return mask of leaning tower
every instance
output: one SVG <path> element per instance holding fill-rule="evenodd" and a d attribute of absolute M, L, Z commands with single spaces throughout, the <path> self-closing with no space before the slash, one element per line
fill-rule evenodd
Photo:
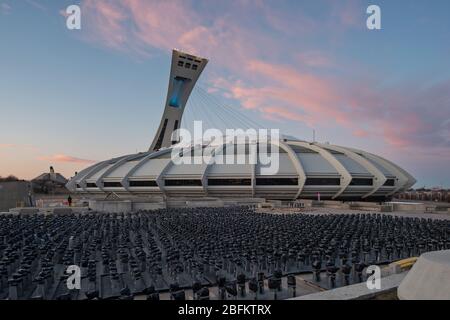
<path fill-rule="evenodd" d="M 194 56 L 177 50 L 173 50 L 170 76 L 167 97 L 164 112 L 159 126 L 152 143 L 149 151 L 156 151 L 163 147 L 168 147 L 177 142 L 177 139 L 172 139 L 172 133 L 179 128 L 184 110 L 189 97 L 197 81 L 208 62 L 207 59 Z"/>

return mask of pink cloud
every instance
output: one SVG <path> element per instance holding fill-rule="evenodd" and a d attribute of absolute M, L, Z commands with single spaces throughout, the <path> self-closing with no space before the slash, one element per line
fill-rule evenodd
<path fill-rule="evenodd" d="M 87 164 L 95 163 L 97 161 L 91 160 L 83 159 L 63 154 L 54 154 L 56 155 L 38 157 L 38 160 L 50 162 L 68 163 L 72 163 Z"/>
<path fill-rule="evenodd" d="M 363 4 L 357 0 L 346 0 L 337 2 L 333 1 L 330 3 L 331 7 L 331 15 L 337 18 L 341 25 L 345 27 L 364 27 L 365 17 L 365 8 Z"/>
<path fill-rule="evenodd" d="M 334 65 L 331 58 L 322 52 L 316 50 L 314 51 L 308 51 L 300 53 L 297 55 L 297 59 L 300 64 L 303 65 L 310 67 L 330 67 Z"/>
<path fill-rule="evenodd" d="M 242 81 L 228 82 L 226 80 L 216 81 L 215 84 L 231 92 L 233 97 L 239 100 L 244 108 L 264 110 L 270 110 L 273 115 L 277 111 L 280 113 L 279 118 L 289 119 L 286 114 L 296 113 L 295 119 L 300 119 L 310 125 L 325 120 L 329 117 L 333 117 L 334 120 L 344 126 L 349 126 L 350 122 L 347 114 L 336 106 L 342 103 L 343 99 L 340 94 L 338 89 L 327 79 L 311 74 L 299 72 L 290 66 L 272 64 L 258 60 L 252 60 L 247 63 L 246 68 L 248 72 L 266 79 L 270 79 L 270 83 L 257 86 L 251 86 L 245 85 Z M 277 105 L 278 107 L 274 109 L 272 105 Z"/>
<path fill-rule="evenodd" d="M 265 83 L 258 86 L 252 86 L 241 80 L 233 82 L 222 79 L 215 80 L 214 85 L 228 92 L 246 108 L 260 110 L 264 118 L 279 121 L 300 121 L 309 125 L 339 126 L 344 130 L 349 130 L 354 137 L 366 138 L 370 135 L 381 137 L 387 144 L 397 148 L 411 149 L 420 146 L 422 150 L 442 150 L 443 145 L 450 147 L 450 110 L 445 103 L 450 100 L 450 82 L 426 88 L 413 84 L 402 87 L 380 88 L 371 80 L 364 79 L 365 86 L 346 80 L 329 78 L 299 71 L 291 66 L 274 64 L 252 59 L 247 65 L 246 70 L 263 79 Z M 371 128 L 362 130 L 361 126 Z"/>
<path fill-rule="evenodd" d="M 450 116 L 448 107 L 450 83 L 443 83 L 427 88 L 420 84 L 409 84 L 402 86 L 379 87 L 383 79 L 364 77 L 364 71 L 352 70 L 352 76 L 328 76 L 322 72 L 324 68 L 339 65 L 326 52 L 303 46 L 291 48 L 271 34 L 263 32 L 258 27 L 251 29 L 255 19 L 247 19 L 250 13 L 259 17 L 276 33 L 285 36 L 299 31 L 301 36 L 312 33 L 315 37 L 322 36 L 324 30 L 331 33 L 328 38 L 331 42 L 346 29 L 364 27 L 365 11 L 361 3 L 352 0 L 331 4 L 330 19 L 317 23 L 300 14 L 298 19 L 291 19 L 293 12 L 281 12 L 262 1 L 243 0 L 212 5 L 208 2 L 198 4 L 195 10 L 190 1 L 157 1 L 125 0 L 121 1 L 83 0 L 85 15 L 90 25 L 89 36 L 92 41 L 120 50 L 146 55 L 155 49 L 167 52 L 173 48 L 177 48 L 210 58 L 213 62 L 208 70 L 220 75 L 212 80 L 213 89 L 208 90 L 238 100 L 243 108 L 259 110 L 264 118 L 279 121 L 298 121 L 313 126 L 321 125 L 344 130 L 358 138 L 365 138 L 369 135 L 380 137 L 387 144 L 396 148 L 442 149 L 450 146 L 448 120 Z M 209 11 L 219 6 L 216 16 L 203 16 L 197 7 L 208 6 Z M 228 71 L 233 77 L 224 76 Z M 355 66 L 342 66 L 351 69 Z M 223 10 L 223 6 L 232 11 Z M 302 29 L 302 21 L 306 22 Z"/>
<path fill-rule="evenodd" d="M 253 32 L 247 28 L 240 25 L 238 21 L 239 17 L 232 15 L 221 15 L 213 19 L 206 19 L 190 6 L 191 2 L 178 0 L 156 1 L 129 0 L 117 1 L 91 0 L 84 0 L 82 4 L 85 18 L 89 27 L 88 40 L 94 43 L 99 43 L 118 50 L 130 52 L 139 56 L 149 56 L 155 49 L 167 52 L 174 48 L 187 51 L 202 56 L 213 58 L 216 66 L 221 65 L 237 72 L 248 57 L 258 55 L 262 47 L 273 49 L 277 47 L 272 38 Z M 254 9 L 245 3 L 239 1 L 233 4 L 235 9 Z"/>
<path fill-rule="evenodd" d="M 63 17 L 67 18 L 69 15 L 66 11 L 66 10 L 61 9 L 59 12 L 59 14 Z"/>
<path fill-rule="evenodd" d="M 14 144 L 7 143 L 2 143 L 1 145 L 0 143 L 0 148 L 9 148 L 17 146 Z"/>
<path fill-rule="evenodd" d="M 296 112 L 294 112 L 282 107 L 264 107 L 261 112 L 266 116 L 266 118 L 274 120 L 280 120 L 280 119 L 292 121 L 308 122 L 308 119 L 304 116 Z"/>
<path fill-rule="evenodd" d="M 91 0 L 85 0 L 82 4 L 82 11 L 90 21 L 95 21 L 95 24 L 88 35 L 88 39 L 94 42 L 100 41 L 106 46 L 117 49 L 123 49 L 122 45 L 125 45 L 127 36 L 123 24 L 126 20 L 127 16 L 124 12 L 122 7 L 114 2 Z"/>
<path fill-rule="evenodd" d="M 261 15 L 269 26 L 273 29 L 285 35 L 287 34 L 292 35 L 302 35 L 309 34 L 318 30 L 320 23 L 304 14 L 301 10 L 292 10 L 288 12 L 279 9 L 275 6 L 271 6 L 268 2 L 260 1 L 251 1 L 252 11 L 255 12 L 255 7 L 259 10 Z"/>
<path fill-rule="evenodd" d="M 365 130 L 361 129 L 357 129 L 352 132 L 352 134 L 356 137 L 360 137 L 362 138 L 367 137 L 369 136 L 369 132 Z"/>

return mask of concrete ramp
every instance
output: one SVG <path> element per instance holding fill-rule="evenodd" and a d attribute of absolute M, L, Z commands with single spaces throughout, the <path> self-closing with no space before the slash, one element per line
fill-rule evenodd
<path fill-rule="evenodd" d="M 443 250 L 441 251 L 435 251 L 422 254 L 407 275 L 398 288 L 398 297 L 402 300 L 450 300 L 450 250 Z"/>

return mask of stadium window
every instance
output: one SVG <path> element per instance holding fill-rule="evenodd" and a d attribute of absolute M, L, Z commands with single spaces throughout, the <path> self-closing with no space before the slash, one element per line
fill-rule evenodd
<path fill-rule="evenodd" d="M 318 153 L 315 151 L 301 146 L 293 145 L 289 144 L 291 145 L 288 146 L 290 146 L 292 150 L 296 153 Z"/>
<path fill-rule="evenodd" d="M 156 187 L 158 186 L 156 182 L 157 181 L 151 180 L 143 180 L 141 181 L 129 181 L 129 186 L 132 187 Z"/>
<path fill-rule="evenodd" d="M 383 185 L 384 186 L 394 186 L 395 184 L 395 179 L 387 179 Z"/>
<path fill-rule="evenodd" d="M 193 66 L 192 64 L 192 69 L 195 70 L 197 70 L 198 67 L 195 63 Z"/>
<path fill-rule="evenodd" d="M 272 185 L 287 186 L 298 185 L 298 178 L 256 178 L 256 185 Z"/>
<path fill-rule="evenodd" d="M 317 186 L 322 185 L 335 186 L 339 186 L 340 184 L 340 179 L 338 178 L 307 178 L 305 182 L 305 185 L 312 185 Z"/>
<path fill-rule="evenodd" d="M 180 60 L 179 62 L 178 60 L 178 66 L 182 67 L 184 64 L 184 62 Z"/>
<path fill-rule="evenodd" d="M 103 184 L 105 188 L 116 187 L 122 187 L 122 184 L 119 182 L 104 182 Z"/>
<path fill-rule="evenodd" d="M 208 185 L 211 186 L 250 186 L 251 184 L 251 179 L 208 179 Z"/>
<path fill-rule="evenodd" d="M 181 60 L 182 59 L 187 59 L 185 58 L 187 57 L 183 56 L 180 55 Z"/>
<path fill-rule="evenodd" d="M 202 184 L 201 180 L 192 180 L 189 179 L 185 180 L 165 180 L 165 186 L 193 186 L 191 187 L 198 186 L 202 186 Z"/>
<path fill-rule="evenodd" d="M 191 66 L 191 64 L 190 63 L 186 63 L 185 66 L 185 68 L 190 68 Z"/>
<path fill-rule="evenodd" d="M 78 184 L 76 184 L 76 188 L 80 188 L 82 187 Z"/>
<path fill-rule="evenodd" d="M 355 186 L 372 186 L 373 184 L 373 179 L 369 178 L 353 178 L 350 184 L 350 185 Z"/>
<path fill-rule="evenodd" d="M 88 188 L 97 188 L 97 185 L 94 183 L 87 183 L 86 186 Z"/>
<path fill-rule="evenodd" d="M 332 154 L 343 155 L 344 155 L 343 153 L 335 150 L 329 149 L 324 149 L 327 151 Z"/>
<path fill-rule="evenodd" d="M 257 153 L 264 153 L 268 155 L 272 154 L 272 152 L 276 154 L 276 153 L 283 154 L 288 152 L 284 149 L 276 145 L 268 144 L 262 144 L 261 147 L 259 143 L 257 143 Z"/>

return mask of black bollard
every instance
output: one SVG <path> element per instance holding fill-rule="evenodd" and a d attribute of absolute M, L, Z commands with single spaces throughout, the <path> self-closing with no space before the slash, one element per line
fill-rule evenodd
<path fill-rule="evenodd" d="M 292 292 L 292 297 L 295 297 L 296 295 L 296 277 L 293 275 L 288 275 L 287 280 L 288 287 Z"/>
<path fill-rule="evenodd" d="M 254 300 L 257 300 L 258 288 L 258 282 L 256 278 L 253 278 L 249 280 L 249 291 L 253 292 L 254 296 Z"/>
<path fill-rule="evenodd" d="M 238 284 L 241 297 L 245 297 L 246 294 L 245 289 L 246 278 L 245 274 L 239 274 L 237 277 L 237 284 Z"/>

